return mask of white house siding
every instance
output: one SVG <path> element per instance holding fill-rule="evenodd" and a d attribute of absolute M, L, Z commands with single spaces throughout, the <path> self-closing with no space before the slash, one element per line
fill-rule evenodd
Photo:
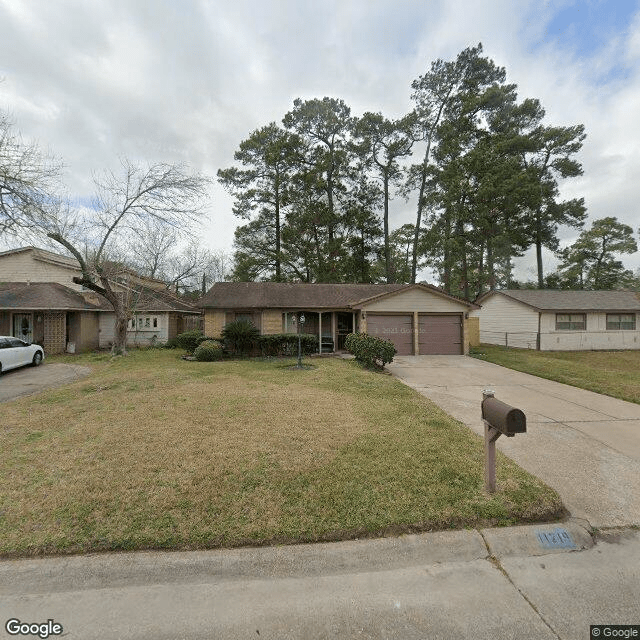
<path fill-rule="evenodd" d="M 472 311 L 470 315 L 480 317 L 480 342 L 482 343 L 533 349 L 537 349 L 538 319 L 538 312 L 528 306 L 499 294 L 495 294 L 486 298 L 481 304 L 481 309 Z"/>
<path fill-rule="evenodd" d="M 72 277 L 80 275 L 80 270 L 75 270 L 47 262 L 35 259 L 31 251 L 25 251 L 0 257 L 0 280 L 6 282 L 53 282 L 62 284 L 76 291 L 81 291 L 83 286 L 73 283 Z"/>
<path fill-rule="evenodd" d="M 576 331 L 556 330 L 556 312 L 542 312 L 541 327 L 540 350 L 601 350 L 640 349 L 640 314 L 636 314 L 636 330 L 606 330 L 606 312 L 598 312 L 586 313 L 586 331 Z"/>
<path fill-rule="evenodd" d="M 157 342 L 165 342 L 168 338 L 169 321 L 167 313 L 147 314 L 140 314 L 141 317 L 158 317 L 158 328 L 146 329 L 136 331 L 129 329 L 127 332 L 127 344 L 130 346 L 145 346 Z M 114 333 L 115 315 L 110 312 L 105 312 L 100 314 L 99 328 L 99 344 L 100 348 L 108 348 L 113 344 L 114 338 Z"/>
<path fill-rule="evenodd" d="M 99 348 L 108 348 L 113 344 L 114 336 L 114 332 L 115 314 L 111 312 L 100 313 L 99 324 Z"/>

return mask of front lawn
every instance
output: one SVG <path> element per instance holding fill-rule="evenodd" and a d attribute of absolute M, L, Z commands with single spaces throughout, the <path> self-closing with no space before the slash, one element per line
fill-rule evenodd
<path fill-rule="evenodd" d="M 483 345 L 471 349 L 471 356 L 513 369 L 538 376 L 640 404 L 640 350 L 630 351 L 576 351 L 552 352 L 510 348 L 492 345 Z"/>
<path fill-rule="evenodd" d="M 312 359 L 314 370 L 291 370 L 291 362 L 253 360 L 206 363 L 181 361 L 176 351 L 148 350 L 113 359 L 106 355 L 73 356 L 72 362 L 93 367 L 92 375 L 68 386 L 1 405 L 0 446 L 0 555 L 88 552 L 98 550 L 158 548 L 204 548 L 284 542 L 330 540 L 390 533 L 551 519 L 563 512 L 556 493 L 501 454 L 498 460 L 498 492 L 491 497 L 483 492 L 483 441 L 414 391 L 386 375 L 361 370 L 356 363 L 337 359 Z"/>

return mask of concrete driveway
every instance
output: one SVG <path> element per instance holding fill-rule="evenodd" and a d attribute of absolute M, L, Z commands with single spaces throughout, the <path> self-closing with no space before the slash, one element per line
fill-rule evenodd
<path fill-rule="evenodd" d="M 89 367 L 60 363 L 45 363 L 38 367 L 24 367 L 8 371 L 0 375 L 0 402 L 11 400 L 18 397 L 38 393 L 46 389 L 67 384 L 87 375 L 92 371 Z"/>
<path fill-rule="evenodd" d="M 388 366 L 392 374 L 433 401 L 448 413 L 482 436 L 484 431 L 479 409 L 484 388 L 494 389 L 496 398 L 523 410 L 527 417 L 527 433 L 511 438 L 502 437 L 497 441 L 498 447 L 521 466 L 542 479 L 560 494 L 573 517 L 586 520 L 592 527 L 601 528 L 640 525 L 640 405 L 627 402 L 515 371 L 490 363 L 463 356 L 401 356 Z"/>

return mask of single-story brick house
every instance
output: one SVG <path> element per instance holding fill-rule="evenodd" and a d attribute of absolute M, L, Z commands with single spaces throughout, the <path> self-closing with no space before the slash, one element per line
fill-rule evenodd
<path fill-rule="evenodd" d="M 215 283 L 198 304 L 204 311 L 204 334 L 213 337 L 218 336 L 226 323 L 239 319 L 247 319 L 253 322 L 262 334 L 297 333 L 296 315 L 303 311 L 305 318 L 304 333 L 316 334 L 321 338 L 322 350 L 344 350 L 344 340 L 349 333 L 359 331 L 391 340 L 400 355 L 439 354 L 468 354 L 468 342 L 466 319 L 470 310 L 478 308 L 474 304 L 448 294 L 433 286 L 425 284 L 322 284 L 255 282 L 232 283 Z"/>
<path fill-rule="evenodd" d="M 106 299 L 74 282 L 72 278 L 81 276 L 79 265 L 74 258 L 29 246 L 0 253 L 0 335 L 11 335 L 42 343 L 46 353 L 59 353 L 66 350 L 77 352 L 110 347 L 113 341 L 115 321 L 112 307 Z M 201 327 L 202 313 L 192 305 L 182 300 L 166 289 L 165 283 L 127 271 L 121 281 L 113 282 L 112 286 L 128 298 L 133 316 L 128 326 L 127 344 L 132 346 L 163 342 L 186 330 Z"/>
<path fill-rule="evenodd" d="M 495 290 L 478 297 L 475 302 L 482 307 L 471 313 L 480 319 L 480 341 L 484 343 L 542 350 L 603 350 L 640 349 L 640 334 L 638 322 L 640 311 L 640 294 L 631 291 L 541 290 Z"/>

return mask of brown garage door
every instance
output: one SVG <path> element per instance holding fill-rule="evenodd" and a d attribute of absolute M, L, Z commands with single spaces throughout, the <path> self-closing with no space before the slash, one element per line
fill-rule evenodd
<path fill-rule="evenodd" d="M 462 316 L 458 314 L 456 315 L 419 315 L 419 352 L 421 355 L 434 354 L 441 354 L 445 355 L 454 354 L 459 355 L 463 353 L 462 344 Z"/>
<path fill-rule="evenodd" d="M 369 313 L 367 316 L 367 334 L 389 340 L 395 345 L 398 355 L 413 355 L 413 317 L 411 314 L 403 315 L 396 315 L 374 314 Z"/>

